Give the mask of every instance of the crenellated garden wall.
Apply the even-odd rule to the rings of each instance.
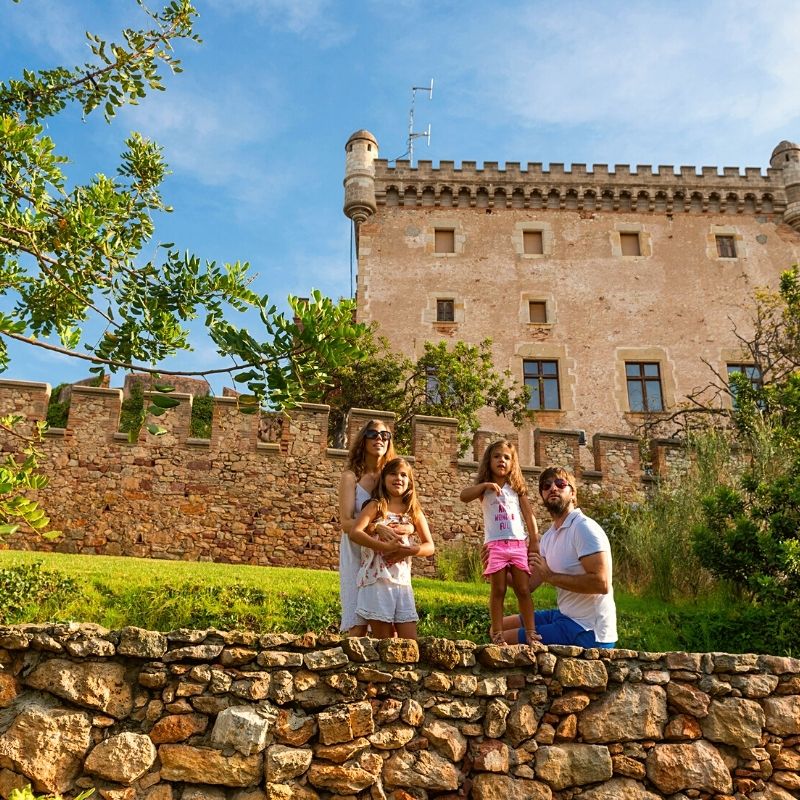
[[[0,798],[31,781],[39,791],[63,791],[68,797],[93,786],[107,800],[314,800],[318,798],[527,800],[688,800],[692,798],[786,800],[800,797],[800,660],[773,656],[582,650],[574,647],[478,646],[466,641],[341,639],[331,636],[180,630],[165,634],[130,627],[114,632],[83,624],[0,627]]]
[[[119,429],[121,390],[73,386],[67,428],[49,430],[41,447],[43,469],[51,481],[40,497],[52,517],[52,526],[65,534],[53,544],[23,534],[5,539],[3,545],[19,549],[33,547],[78,553],[326,568],[336,567],[339,536],[337,490],[347,453],[327,446],[328,406],[305,404],[280,420],[239,413],[235,398],[214,398],[211,439],[189,437],[192,395],[172,394],[184,402],[157,419],[168,432],[158,438],[143,431],[134,444]],[[411,451],[421,499],[437,544],[457,540],[478,544],[482,526],[479,506],[460,503],[459,492],[474,479],[478,459],[491,437],[487,431],[477,432],[472,459],[459,459],[455,420],[416,416]],[[638,438],[598,433],[593,438],[594,470],[581,469],[580,432],[538,429],[535,435],[536,464],[523,467],[534,497],[538,474],[546,464],[566,465],[578,474],[582,491],[629,497],[643,491],[653,478],[643,473]],[[31,420],[44,420],[51,387],[45,384],[0,380],[0,414],[17,413]],[[652,459],[660,476],[685,466],[683,449],[672,440],[654,441]],[[394,416],[380,411],[352,409],[348,427],[351,434],[370,418],[379,417],[391,428]],[[0,445],[5,452],[18,448],[20,441],[2,433]],[[429,560],[419,566],[420,573],[434,568]]]

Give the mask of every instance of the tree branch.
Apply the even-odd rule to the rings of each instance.
[[[163,374],[185,377],[202,377],[259,367],[278,362],[279,358],[267,358],[235,366],[205,370],[185,371],[166,370],[162,368],[149,367],[77,352],[64,347],[7,331],[0,330],[0,335],[34,346],[64,355],[93,363],[131,371],[138,371],[156,375]],[[290,354],[296,357],[305,355],[313,350],[308,347],[303,347]]]

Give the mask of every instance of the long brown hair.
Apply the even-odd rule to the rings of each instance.
[[[366,422],[357,434],[349,449],[347,468],[353,471],[357,480],[363,475],[366,467],[366,435],[367,431],[378,428],[379,425],[384,429],[389,430],[381,420],[373,419]],[[380,470],[387,461],[396,457],[392,438],[388,441],[386,453],[379,459],[378,467]]]
[[[527,494],[527,484],[522,473],[516,448],[512,442],[506,439],[500,439],[490,444],[484,452],[477,472],[476,484],[493,481],[491,469],[491,456],[495,449],[504,445],[509,448],[511,455],[511,467],[508,478],[508,482],[516,493],[521,496]]]
[[[413,470],[410,463],[402,457],[395,457],[386,463],[382,469],[380,479],[373,494],[373,499],[377,505],[376,518],[387,514],[390,497],[385,487],[385,478],[389,475],[393,474],[403,465],[407,468],[409,476],[409,484],[408,488],[401,498],[405,506],[404,513],[409,515],[414,524],[422,513],[417,497]]]

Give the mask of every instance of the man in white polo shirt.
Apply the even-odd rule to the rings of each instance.
[[[531,568],[530,586],[532,592],[544,582],[557,588],[557,609],[539,610],[535,612],[537,630],[543,644],[566,644],[586,647],[613,648],[617,641],[616,614],[612,583],[612,561],[609,540],[600,525],[576,508],[577,497],[575,477],[562,467],[548,467],[539,476],[539,494],[553,521],[551,526],[540,539],[539,553],[531,553],[529,560]],[[505,617],[505,640],[510,643],[526,642],[525,633],[519,634],[519,616]]]

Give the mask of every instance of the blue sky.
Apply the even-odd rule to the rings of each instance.
[[[351,132],[366,127],[378,138],[381,156],[391,159],[405,153],[411,89],[435,79],[433,101],[418,93],[415,129],[432,128],[431,146],[416,142],[416,158],[451,160],[766,167],[773,147],[782,139],[800,140],[800,60],[797,56],[800,4],[793,1],[731,0],[724,2],[479,2],[468,0],[197,0],[202,45],[183,44],[178,51],[186,72],[168,79],[168,89],[121,113],[112,125],[70,114],[50,126],[60,152],[73,159],[68,173],[77,181],[99,172],[114,173],[126,134],[135,129],[161,143],[172,172],[163,190],[175,213],[158,221],[156,241],[170,241],[207,259],[250,262],[257,277],[255,288],[281,302],[289,292],[305,297],[313,287],[335,297],[350,295],[349,222],[341,213],[344,145]],[[0,80],[19,75],[22,69],[81,63],[88,59],[84,30],[117,39],[120,27],[144,24],[133,0],[0,0]],[[4,377],[57,383],[86,376],[86,366],[41,351],[21,353],[18,348]],[[193,337],[196,349],[171,361],[174,370],[219,366],[215,352],[198,330]]]

